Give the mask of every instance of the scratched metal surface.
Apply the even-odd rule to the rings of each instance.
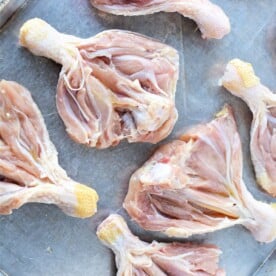
[[[156,14],[151,16],[126,18],[99,13],[90,6],[88,0],[71,0],[55,1],[29,0],[27,4],[4,28],[0,33],[0,78],[17,81],[28,88],[42,111],[52,140],[57,148],[61,165],[66,169],[71,177],[96,188],[100,195],[99,212],[92,218],[84,220],[67,217],[57,207],[38,204],[26,205],[9,216],[0,216],[0,268],[10,275],[18,276],[31,275],[115,275],[114,255],[98,241],[95,232],[97,224],[111,212],[120,212],[129,220],[121,207],[128,185],[128,180],[132,172],[136,169],[150,156],[156,145],[122,143],[113,149],[103,150],[88,149],[72,142],[65,133],[63,125],[57,114],[55,104],[55,92],[60,66],[47,59],[34,56],[26,50],[19,47],[17,40],[18,30],[24,21],[33,17],[41,17],[63,32],[83,37],[93,36],[100,31],[111,28],[119,28],[139,32],[158,39],[177,48],[180,54],[180,79],[178,83],[176,101],[179,114],[179,119],[169,140],[181,133],[187,126],[211,119],[213,115],[226,101],[233,106],[242,138],[244,157],[244,175],[248,188],[258,199],[271,201],[270,197],[266,195],[256,186],[249,154],[249,129],[252,116],[246,105],[217,86],[217,82],[222,73],[225,64],[230,58],[239,57],[253,63],[264,84],[275,90],[276,86],[275,74],[276,70],[276,0],[216,0],[229,16],[232,24],[232,33],[221,41],[206,41],[201,39],[194,23],[176,14]],[[209,234],[195,237],[190,240],[217,244],[223,251],[221,263],[229,275],[249,276],[253,274],[266,257],[272,250],[276,243],[264,245],[256,242],[244,228],[238,226]],[[130,223],[131,229],[143,239],[150,241],[154,238],[158,240],[169,240],[161,234],[145,232],[134,223]],[[267,270],[264,275],[275,275],[275,271]]]
[[[275,275],[276,267],[276,251],[275,249],[271,252],[270,252],[266,259],[263,262],[256,271],[253,275],[254,276],[271,275]]]
[[[15,11],[26,1],[24,0],[0,0],[0,28]]]

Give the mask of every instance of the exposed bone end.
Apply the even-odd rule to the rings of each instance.
[[[111,215],[100,224],[97,230],[97,235],[100,240],[104,243],[109,244],[113,244],[116,239],[123,234],[124,231],[128,230],[128,228],[124,220],[121,216],[114,214],[112,215]]]
[[[49,32],[49,28],[50,26],[44,21],[38,18],[33,18],[24,23],[22,27],[20,28],[19,39],[20,44],[25,47],[29,48],[30,42],[32,43],[36,41],[39,41],[45,38]]]
[[[99,198],[98,195],[95,190],[86,186],[81,184],[77,184],[75,187],[75,193],[77,200],[77,205],[75,211],[75,215],[78,217],[82,218],[86,218],[91,216],[95,214],[97,210],[97,202]]]
[[[243,81],[243,83],[246,88],[250,88],[259,84],[260,83],[260,79],[256,76],[253,68],[251,64],[249,63],[247,63],[238,59],[234,59],[230,61],[230,64],[234,66],[239,74]]]
[[[67,41],[75,40],[75,38],[61,34],[47,23],[39,18],[33,18],[24,23],[20,30],[19,37],[19,41],[22,46],[27,48],[34,54],[38,56],[43,56],[53,60],[58,63],[62,64],[63,58],[64,56],[63,49],[66,48],[67,53],[73,50],[67,45]]]
[[[250,88],[255,86],[259,84],[260,83],[260,79],[256,76],[253,68],[251,64],[240,60],[238,59],[232,59],[228,64],[226,68],[226,72],[224,77],[223,80],[223,85],[227,79],[226,77],[228,73],[229,76],[230,74],[233,69],[236,71],[242,82],[242,86],[246,88]],[[233,74],[232,82],[237,82],[237,79],[236,81]],[[230,81],[230,80],[231,79],[227,80]],[[233,68],[230,67],[232,66]]]
[[[252,95],[245,92],[249,90],[249,89],[253,89],[259,85],[260,85],[260,80],[255,74],[252,65],[249,63],[247,63],[238,59],[234,59],[227,63],[227,65],[224,74],[220,81],[223,86],[230,92],[234,95],[243,98],[246,102],[248,97],[251,99]]]
[[[257,175],[257,182],[264,190],[268,192],[271,196],[276,197],[276,187],[274,182],[273,181],[266,172],[260,173],[262,174]]]
[[[254,115],[258,109],[262,114],[266,114],[266,108],[264,100],[268,95],[269,98],[272,93],[268,88],[262,85],[260,79],[256,76],[253,68],[251,64],[238,59],[232,59],[227,65],[223,76],[221,79],[222,85],[233,95],[239,97],[246,102],[249,107]]]
[[[221,39],[223,38],[231,32],[231,27],[229,19],[226,16],[224,23],[225,24],[219,27],[221,28],[216,28],[213,34],[208,37],[205,38],[217,39]],[[203,33],[203,37],[204,39],[204,35]]]
[[[208,12],[207,14],[206,11],[202,10],[200,18],[194,18],[194,19],[197,23],[199,28],[202,33],[202,38],[205,39],[221,39],[231,32],[231,25],[229,19],[222,9],[217,6],[212,4],[212,6]]]

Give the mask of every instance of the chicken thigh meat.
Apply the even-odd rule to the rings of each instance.
[[[55,204],[63,210],[67,215],[84,218],[92,216],[96,212],[98,196],[96,192],[91,188],[76,182],[69,178],[64,170],[58,165],[57,152],[49,137],[43,118],[31,95],[25,88],[14,82],[2,80],[0,84],[0,174],[1,178],[0,183],[0,214],[11,214],[13,209],[17,209],[26,203],[35,202],[40,203]]]
[[[242,157],[241,144],[235,121],[230,106],[225,106],[211,122],[193,127],[177,140],[160,147],[148,161],[132,175],[127,195],[124,202],[124,207],[133,219],[146,230],[161,231],[170,236],[185,237],[195,234],[201,234],[221,229],[238,224],[242,224],[251,231],[256,240],[263,242],[273,241],[276,237],[276,208],[271,205],[255,200],[246,188],[242,178]]]
[[[266,87],[260,83],[260,79],[255,74],[252,65],[238,59],[234,59],[228,63],[223,77],[221,80],[223,86],[234,95],[244,100],[252,111],[253,119],[251,129],[251,138],[250,143],[251,155],[254,166],[257,181],[261,187],[271,195],[275,197],[276,195],[276,95]]]
[[[212,3],[208,0],[138,0],[91,0],[92,5],[98,9],[105,12],[118,15],[130,16],[151,14],[159,12],[176,12],[195,21],[202,33],[203,38],[209,38],[220,39],[230,32],[231,29],[229,19],[220,7]]]
[[[215,245],[198,245],[190,243],[181,243],[177,242],[167,243],[160,243],[155,241],[148,243],[140,240],[130,232],[129,228],[121,216],[112,214],[100,224],[97,231],[97,235],[100,240],[115,253],[116,259],[116,265],[118,269],[117,276],[164,276],[169,275],[173,276],[182,275],[196,276],[200,275],[211,276],[221,276],[225,275],[224,271],[218,267],[219,256],[221,252]]]
[[[177,111],[175,107],[175,94],[179,64],[177,51],[171,47],[141,35],[125,31],[115,30],[105,31],[91,38],[83,39],[60,33],[41,19],[31,19],[24,24],[20,31],[20,43],[36,55],[44,56],[62,64],[62,68],[57,89],[57,107],[60,115],[65,124],[68,134],[77,142],[91,147],[104,148],[116,145],[125,138],[130,142],[144,142],[157,143],[169,135],[177,119]]]

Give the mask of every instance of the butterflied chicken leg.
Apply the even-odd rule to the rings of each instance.
[[[239,97],[247,103],[253,114],[253,120],[251,130],[251,142],[250,140],[251,155],[255,170],[257,181],[261,187],[274,197],[276,196],[276,95],[271,92],[268,88],[261,84],[259,79],[255,74],[251,64],[235,59],[228,63],[225,73],[221,81],[224,87],[234,95]]]
[[[0,83],[0,173],[1,177],[0,186],[0,214],[11,214],[13,209],[17,209],[26,203],[32,202],[54,204],[58,205],[67,215],[78,217],[88,217],[93,215],[96,211],[96,207],[98,196],[94,190],[86,186],[76,182],[69,178],[64,170],[59,166],[55,147],[51,142],[43,119],[39,110],[28,91],[17,83],[3,80]]]
[[[159,276],[172,275],[170,276],[185,275],[193,276],[200,275],[225,275],[224,271],[218,268],[219,255],[222,253],[216,246],[210,245],[197,245],[189,243],[159,243],[155,241],[149,244],[140,240],[131,233],[124,220],[120,215],[111,215],[100,224],[97,231],[97,235],[100,240],[115,253],[116,259],[116,265],[118,269],[117,276],[137,276],[142,275]]]
[[[244,225],[254,236],[258,241],[265,242],[273,241],[276,237],[276,209],[271,205],[255,200],[246,188],[242,178],[242,156],[241,145],[234,118],[230,107],[226,106],[219,112],[214,120],[207,124],[195,126],[177,140],[159,148],[149,160],[131,176],[128,194],[125,199],[124,206],[132,218],[145,229],[164,232],[170,236],[186,237],[195,234],[200,234],[214,231],[238,224]]]
[[[207,0],[136,0],[91,0],[92,5],[101,10],[108,13],[120,15],[130,16],[151,14],[162,11],[167,12],[177,12],[184,16],[193,20],[197,23],[199,28],[202,33],[203,38],[211,38],[220,39],[230,32],[230,21],[221,8]]]
[[[130,142],[147,142],[156,143],[168,136],[177,120],[177,111],[175,107],[175,93],[178,76],[178,55],[176,50],[168,46],[135,33],[124,31],[114,30],[106,31],[87,39],[82,39],[60,33],[45,22],[39,19],[33,19],[26,22],[20,30],[20,43],[29,49],[34,54],[52,59],[63,66],[60,75],[57,91],[57,105],[58,111],[65,124],[67,131],[74,141],[93,147],[104,148],[118,144],[122,139],[126,139]]]

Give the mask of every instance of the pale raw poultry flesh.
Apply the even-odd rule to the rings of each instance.
[[[201,234],[221,229],[238,224],[244,225],[259,242],[272,242],[276,236],[276,211],[275,206],[255,200],[246,188],[242,178],[242,157],[241,144],[235,121],[230,107],[226,106],[216,116],[216,118],[207,124],[198,125],[191,129],[177,140],[160,147],[144,165],[131,176],[129,190],[124,202],[124,207],[132,218],[145,229],[155,231],[161,231],[170,236],[185,237],[195,234]]]
[[[198,245],[190,243],[181,243],[177,242],[167,243],[161,243],[154,241],[151,243],[144,242],[132,234],[124,220],[121,216],[112,214],[100,224],[97,231],[97,235],[100,240],[115,253],[116,259],[116,265],[118,269],[117,276],[164,276],[168,275],[173,276],[203,276],[212,275],[220,276],[225,275],[224,271],[218,267],[219,256],[221,252],[215,245]]]
[[[268,88],[261,84],[260,80],[255,74],[252,65],[238,59],[234,59],[228,63],[225,73],[222,79],[221,78],[222,85],[234,95],[244,100],[252,111],[253,116],[253,120],[251,128],[251,137],[250,144],[252,163],[253,161],[257,181],[260,186],[270,194],[275,197],[276,195],[276,95],[271,92]]]
[[[133,16],[151,14],[158,12],[177,12],[184,16],[193,20],[197,23],[198,27],[202,33],[202,38],[209,38],[220,39],[230,32],[230,23],[228,18],[221,8],[207,0],[137,0],[91,0],[92,5],[98,9],[108,13],[127,16]]]
[[[138,34],[125,31],[115,30],[105,31],[91,38],[83,39],[63,34],[58,32],[45,22],[39,19],[31,19],[22,26],[20,33],[20,43],[29,49],[34,54],[52,59],[63,66],[61,71],[57,89],[57,108],[71,138],[77,142],[91,147],[104,148],[116,145],[125,138],[130,142],[145,142],[156,143],[168,136],[172,130],[177,118],[177,111],[175,107],[175,94],[179,64],[177,51],[171,47]]]
[[[34,102],[30,94],[25,88],[14,82],[2,80],[0,83],[0,115],[1,119],[0,126],[0,174],[1,178],[0,185],[0,214],[6,215],[11,214],[13,209],[17,209],[26,203],[34,202],[39,203],[55,204],[63,210],[68,215],[82,218],[91,216],[96,212],[98,196],[96,192],[91,188],[76,182],[69,178],[64,170],[58,165],[57,152],[49,137],[44,121],[38,108]]]

